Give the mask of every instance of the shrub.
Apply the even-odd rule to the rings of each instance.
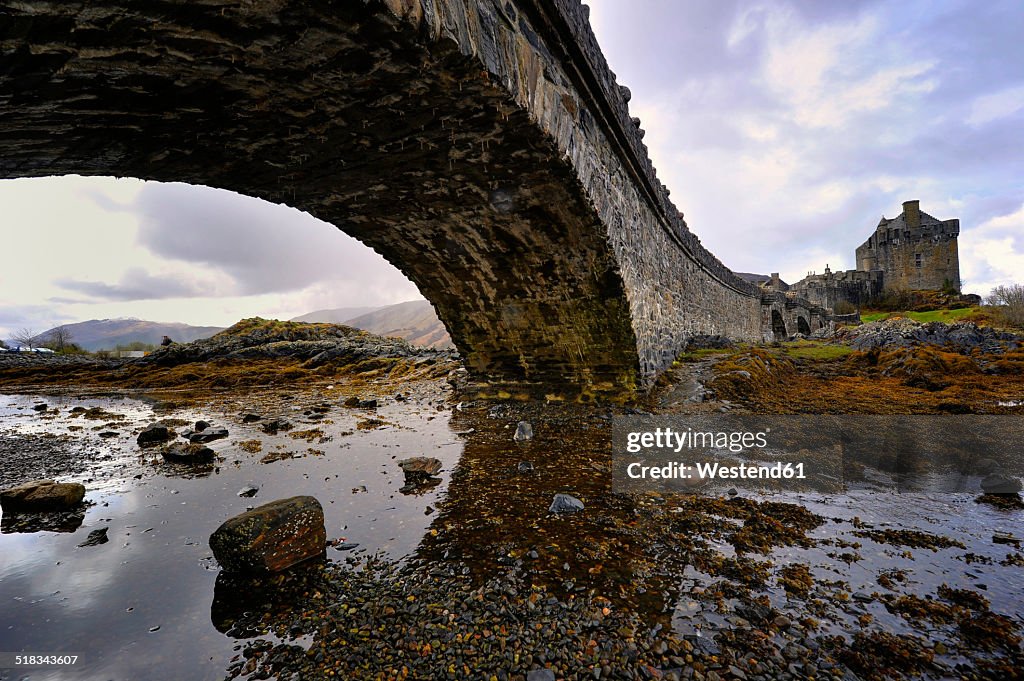
[[[991,292],[987,302],[991,305],[998,307],[1006,323],[1013,326],[1024,328],[1024,284],[1012,284],[1004,286],[995,287]]]
[[[843,315],[850,314],[857,312],[857,308],[851,302],[844,300],[836,302],[833,312],[838,315]]]

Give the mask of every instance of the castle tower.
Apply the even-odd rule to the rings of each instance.
[[[903,202],[903,211],[898,217],[891,219],[882,218],[875,231],[856,251],[857,270],[883,272],[883,285],[885,289],[919,290],[935,290],[950,289],[960,292],[958,248],[959,219],[939,220],[921,211],[918,199]]]

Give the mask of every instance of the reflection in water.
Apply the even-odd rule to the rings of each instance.
[[[250,591],[236,591],[237,599],[215,584],[219,572],[208,545],[208,537],[225,519],[273,499],[308,493],[322,502],[329,538],[360,545],[354,552],[330,551],[335,559],[377,550],[397,559],[413,551],[431,520],[424,510],[437,504],[462,445],[447,427],[448,414],[427,401],[383,402],[375,413],[383,424],[364,431],[354,426],[367,412],[338,406],[340,395],[327,417],[309,421],[303,417],[307,398],[319,405],[332,396],[321,391],[308,398],[293,395],[280,403],[260,404],[272,397],[257,395],[224,396],[215,404],[155,412],[151,404],[133,400],[47,398],[61,412],[41,417],[31,410],[33,396],[0,396],[0,431],[8,438],[24,433],[51,433],[70,442],[82,454],[95,450],[83,471],[59,477],[86,484],[88,506],[73,532],[7,533],[21,522],[4,515],[0,540],[0,600],[3,604],[0,650],[70,651],[83,654],[75,669],[57,671],[33,670],[32,679],[73,679],[213,678],[221,676],[236,643],[213,625],[233,627],[233,634],[254,635],[255,629],[239,628],[238,604]],[[189,425],[200,418],[226,425],[232,436],[211,444],[219,456],[213,466],[199,470],[164,462],[157,449],[141,451],[130,436],[157,419],[177,419]],[[395,460],[425,453],[443,461],[442,484],[420,496],[408,497],[398,492],[404,481]],[[265,413],[286,413],[305,437],[264,433],[258,423],[242,424],[240,415],[265,406]],[[284,584],[279,598],[270,590],[254,591],[252,604],[262,619],[267,607],[283,610],[292,591]],[[124,438],[101,438],[83,414],[102,408],[105,417],[95,423],[102,428],[115,412]],[[107,544],[80,548],[90,531],[109,526]],[[258,487],[254,498],[236,496],[242,487]]]
[[[660,514],[648,499],[611,494],[611,425],[604,411],[568,405],[531,412],[528,407],[515,406],[471,409],[453,414],[452,427],[465,433],[463,452],[437,516],[415,555],[423,562],[456,561],[480,581],[511,568],[521,569],[533,584],[563,594],[590,590],[644,612],[645,616],[657,617],[678,591],[678,576],[688,561],[686,542],[677,542],[672,529],[656,522]],[[555,494],[569,494],[584,502],[584,511],[571,514],[548,513]],[[534,438],[515,442],[514,429],[519,420],[533,421]],[[526,413],[504,413],[522,408]]]
[[[48,532],[73,533],[83,524],[86,512],[84,507],[76,510],[52,512],[14,513],[6,512],[0,519],[0,530],[3,534],[14,533],[32,533],[44,531]]]
[[[221,571],[216,578],[209,618],[216,630],[233,638],[246,639],[267,634],[267,628],[263,618],[266,613],[273,613],[274,617],[288,617],[292,609],[312,590],[322,588],[325,560],[321,558],[299,564],[280,574],[260,576],[231,575]]]

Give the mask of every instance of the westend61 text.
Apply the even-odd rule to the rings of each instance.
[[[725,466],[715,462],[700,462],[690,465],[674,462],[661,466],[646,466],[637,461],[627,466],[627,475],[632,479],[690,479],[713,480],[754,479],[806,479],[803,463],[788,463],[778,462],[767,465],[748,464],[729,466]]]

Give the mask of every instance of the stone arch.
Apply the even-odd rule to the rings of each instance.
[[[779,341],[783,341],[788,338],[788,334],[783,316],[778,310],[772,308],[771,315],[771,323],[774,340]]]
[[[796,321],[797,323],[797,332],[804,335],[810,335],[812,331],[808,322],[806,318],[802,315],[797,315]]]
[[[292,3],[285,11],[276,3],[185,4],[171,11],[162,3],[111,2],[89,10],[57,4],[35,12],[22,3],[0,1],[5,18],[0,39],[21,46],[0,55],[0,179],[69,174],[125,176],[212,186],[299,208],[334,225],[375,249],[411,279],[432,303],[470,369],[479,378],[524,385],[630,388],[641,383],[636,337],[622,275],[607,230],[554,141],[475,60],[463,55],[454,41],[433,41],[378,3]]]

